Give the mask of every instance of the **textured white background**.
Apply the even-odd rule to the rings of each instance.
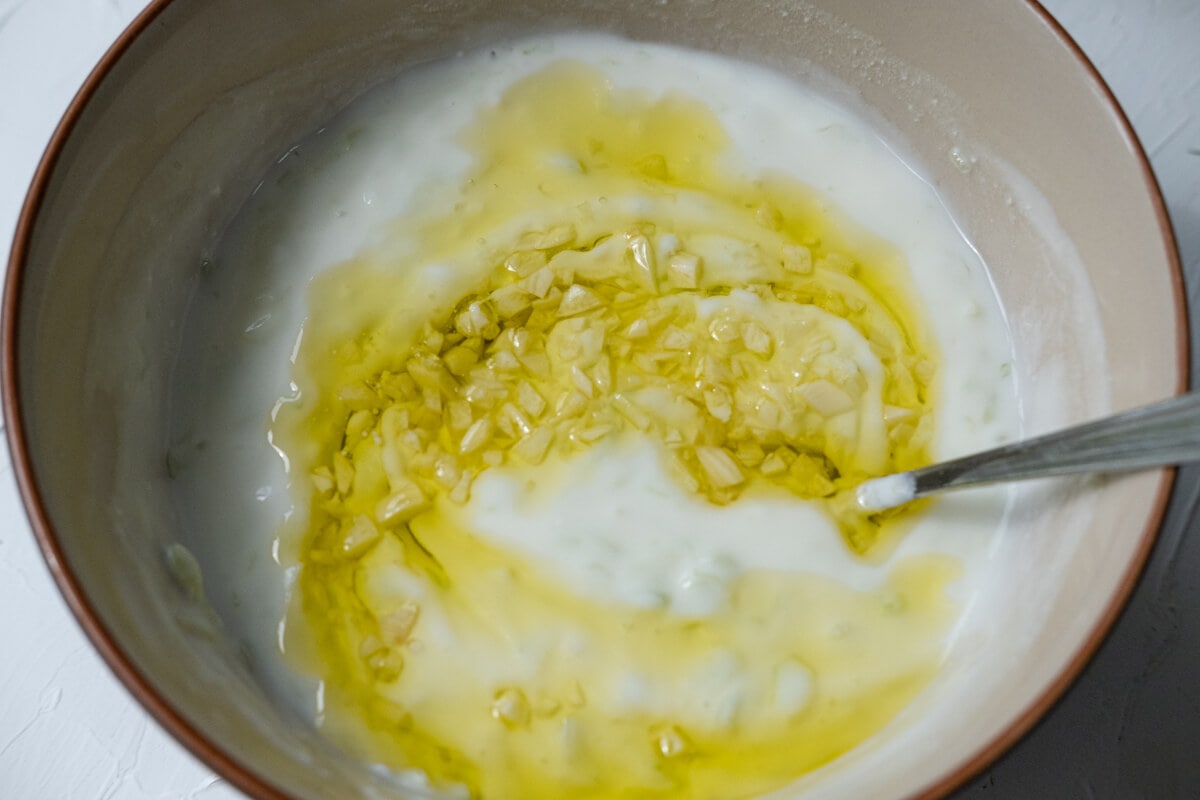
[[[1083,677],[1037,729],[1006,757],[957,795],[957,800],[997,800],[1021,798],[1200,798],[1200,546],[1200,538],[1186,536],[1200,496],[1200,468],[1184,469],[1153,559],[1123,619]],[[167,737],[116,683],[71,619],[36,551],[18,500],[6,453],[0,456],[0,800],[165,800],[169,798],[232,800],[242,797]],[[1047,5],[1097,64],[1131,118],[1161,180],[1185,261],[1190,297],[1200,290],[1200,2],[1189,0],[1048,0]],[[143,0],[0,0],[0,264],[5,263],[17,214],[40,153],[74,92],[110,43],[143,6]]]

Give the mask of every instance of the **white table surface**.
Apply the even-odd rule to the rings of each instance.
[[[1120,624],[1080,680],[1036,730],[1002,760],[955,796],[957,800],[1028,798],[1200,798],[1200,537],[1187,537],[1200,496],[1200,467],[1183,471],[1150,566]],[[6,451],[0,458],[0,797],[4,800],[165,800],[169,798],[232,800],[243,797],[167,736],[125,692],[90,648],[56,590],[37,551],[19,501]],[[1174,221],[1186,269],[1190,299],[1200,290],[1200,3],[1195,0],[1047,0],[1048,6],[1096,63],[1128,113],[1153,162]],[[41,151],[74,92],[110,43],[143,6],[143,0],[0,0],[0,264],[5,263],[18,211]]]

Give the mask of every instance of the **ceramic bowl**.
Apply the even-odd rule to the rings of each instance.
[[[949,4],[940,0],[720,3],[709,0],[484,3],[353,0],[336,3],[222,0],[156,0],[113,46],[72,104],[46,152],[20,219],[4,297],[4,407],[17,474],[35,533],[64,595],[96,647],[133,694],[172,734],[235,785],[258,799],[405,796],[338,752],[308,725],[271,701],[233,643],[171,575],[164,557],[179,527],[162,458],[171,368],[199,254],[210,249],[276,156],[367,88],[418,63],[514,36],[574,29],[599,30],[726,53],[805,78],[820,73],[905,143],[987,262],[1013,328],[1028,428],[1033,430],[1167,397],[1185,386],[1186,326],[1176,252],[1158,188],[1127,121],[1093,68],[1052,19],[1034,2]],[[1173,474],[1149,471],[1038,498],[993,553],[994,569],[1012,587],[983,634],[961,650],[902,720],[845,757],[779,793],[785,798],[942,797],[1014,742],[1059,696],[1105,636],[1137,578],[1159,523]],[[1075,324],[1085,306],[1097,312],[1100,332]],[[1058,420],[1042,412],[1050,399],[1063,410]]]

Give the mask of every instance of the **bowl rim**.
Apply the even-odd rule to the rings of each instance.
[[[50,183],[68,141],[95,94],[125,54],[174,1],[151,0],[104,53],[66,109],[42,155],[20,211],[5,276],[0,323],[0,394],[8,444],[20,497],[40,551],[57,586],[78,624],[114,675],[146,711],[190,753],[237,788],[258,800],[294,800],[291,796],[247,766],[201,732],[150,683],[99,616],[68,563],[36,480],[26,432],[17,366],[20,301],[31,242]],[[1107,637],[1127,603],[1146,566],[1171,496],[1177,469],[1161,469],[1151,510],[1134,554],[1114,592],[1086,638],[1056,677],[999,733],[977,751],[910,796],[909,800],[939,800],[967,783],[1023,738],[1062,698]],[[1165,246],[1172,287],[1177,351],[1175,395],[1187,391],[1190,357],[1190,338],[1181,260],[1163,195],[1146,153],[1121,105],[1089,57],[1039,0],[1021,0],[1083,69],[1102,105],[1106,107],[1138,166]]]

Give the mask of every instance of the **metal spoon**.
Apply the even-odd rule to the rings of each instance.
[[[866,481],[856,489],[857,504],[865,511],[881,511],[942,491],[985,484],[1079,473],[1125,471],[1179,464],[1200,459],[1200,393],[1191,393],[1046,435],[918,469]]]

